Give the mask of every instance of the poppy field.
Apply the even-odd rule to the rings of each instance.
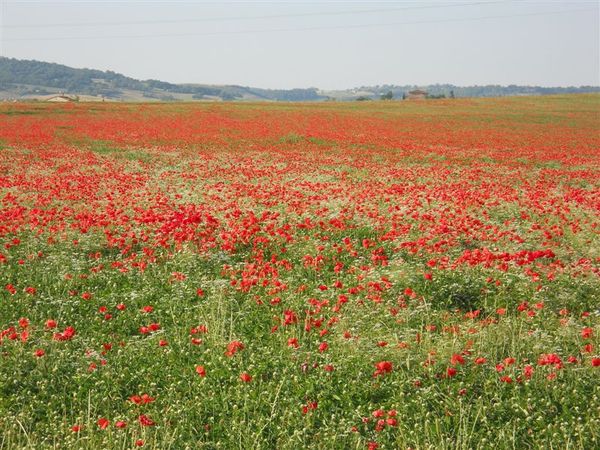
[[[201,103],[143,104],[78,103],[64,104],[20,103],[0,104],[0,449],[153,449],[345,449],[600,448],[600,95],[497,98],[493,99],[305,104]]]

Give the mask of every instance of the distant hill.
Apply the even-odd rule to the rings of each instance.
[[[0,98],[40,98],[61,92],[111,99],[168,101],[209,99],[214,100],[257,100],[280,101],[315,101],[327,99],[315,88],[282,90],[263,89],[239,86],[222,86],[195,84],[176,84],[155,80],[138,80],[110,71],[72,68],[64,65],[30,60],[22,60],[0,57]]]
[[[462,87],[449,84],[423,85],[397,85],[365,86],[354,89],[325,91],[314,88],[281,90],[256,88],[232,85],[177,84],[156,80],[139,80],[114,72],[89,69],[78,69],[54,63],[0,57],[0,99],[44,99],[59,93],[77,95],[86,100],[98,100],[102,99],[136,101],[248,100],[255,101],[306,101],[378,99],[391,92],[393,98],[400,99],[403,95],[416,88],[424,89],[433,97],[449,96],[464,97],[479,97],[521,95],[534,95],[600,92],[600,87],[596,86],[568,87],[510,86],[491,85]]]

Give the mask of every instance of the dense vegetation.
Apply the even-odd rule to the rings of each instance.
[[[282,449],[600,449],[600,212],[599,95],[494,99],[442,99],[430,102],[246,103],[129,104],[125,103],[2,103],[0,109],[0,450],[25,449]]]

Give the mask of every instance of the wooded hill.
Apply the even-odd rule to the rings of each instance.
[[[453,96],[460,97],[481,97],[521,95],[535,95],[600,92],[600,86],[567,87],[511,86],[494,85],[461,87],[450,84],[422,85],[396,85],[364,86],[357,88],[325,91],[315,88],[293,89],[265,89],[233,85],[177,84],[156,80],[139,80],[111,71],[74,68],[54,63],[0,57],[0,99],[43,99],[62,92],[75,95],[82,95],[98,99],[140,101],[241,100],[264,101],[311,101],[372,99],[389,98],[390,91],[393,99],[401,99],[407,92],[418,88],[427,91],[431,97]]]

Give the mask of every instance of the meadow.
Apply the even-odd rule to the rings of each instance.
[[[0,103],[0,449],[305,449],[592,449],[600,446],[600,95],[306,104],[260,103],[85,104]]]

